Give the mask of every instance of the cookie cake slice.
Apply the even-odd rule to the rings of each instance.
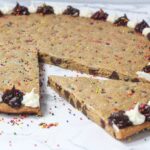
[[[37,51],[30,49],[26,46],[25,48],[22,46],[9,42],[5,42],[7,43],[1,43],[0,52],[0,78],[1,76],[0,85],[0,112],[4,113],[19,114],[25,113],[30,114],[36,114],[40,115],[40,105],[39,98],[40,100],[39,91],[39,73],[38,58]]]
[[[96,123],[102,127],[109,133],[116,138],[121,140],[126,138],[143,130],[150,128],[150,94],[149,96],[150,90],[150,84],[147,83],[137,82],[136,83],[130,82],[111,80],[99,80],[90,78],[80,77],[70,77],[50,76],[48,81],[49,85],[57,91],[60,95],[64,97],[75,107],[79,110],[83,112],[86,116]]]

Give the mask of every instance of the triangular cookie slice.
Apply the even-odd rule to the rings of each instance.
[[[149,103],[150,97],[149,92],[150,94],[150,84],[146,83],[137,83],[120,81],[110,80],[99,80],[91,78],[79,77],[68,77],[50,76],[48,81],[50,86],[56,90],[59,94],[63,96],[75,107],[80,110],[89,118],[101,126],[108,132],[116,138],[119,139],[124,139],[144,129],[150,128],[150,107]]]
[[[23,45],[19,45],[15,42],[11,44],[11,41],[9,44],[5,43],[1,43],[0,56],[0,108],[0,112],[4,113],[19,114],[25,113],[30,114],[41,114],[40,111],[40,105],[39,98],[40,100],[39,91],[39,71],[38,58],[37,51],[28,48],[27,46]]]

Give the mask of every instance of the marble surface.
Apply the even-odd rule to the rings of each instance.
[[[41,66],[41,79],[43,82],[42,90],[41,91],[42,95],[41,104],[43,115],[43,117],[29,116],[16,116],[0,114],[0,149],[9,150],[9,149],[14,150],[67,150],[110,150],[149,150],[150,140],[150,133],[149,131],[136,135],[129,139],[125,141],[121,142],[114,139],[110,136],[101,128],[89,120],[81,113],[75,109],[62,98],[57,95],[51,88],[47,87],[47,79],[48,75],[56,75],[79,76],[89,76],[87,75],[78,73],[74,71],[65,70],[58,67],[52,66],[46,64]],[[149,0],[132,0],[134,1],[126,0],[122,0],[120,3],[120,0],[105,0],[107,1],[100,0],[102,4],[97,4],[98,0],[94,0],[95,3],[92,3],[92,1],[88,0],[89,3],[87,3],[83,0],[78,3],[73,2],[72,5],[79,8],[86,7],[97,10],[100,8],[102,8],[110,13],[116,13],[120,15],[125,13],[132,19],[142,20],[143,18],[150,23],[150,4]],[[0,0],[0,8],[8,7],[12,7],[16,4],[14,0],[5,1]],[[67,6],[71,1],[62,2],[62,0],[58,3],[48,1],[49,4],[54,5]],[[52,124],[51,123],[57,124],[57,126],[53,126],[49,128],[43,128],[39,125],[42,123]],[[24,1],[21,1],[21,3],[29,6],[31,2],[32,3],[43,3],[43,1]],[[100,77],[99,77],[99,79],[105,79]]]

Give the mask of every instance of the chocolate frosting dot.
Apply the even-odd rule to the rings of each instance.
[[[54,10],[53,7],[45,4],[43,6],[39,6],[37,9],[36,13],[40,13],[44,15],[53,14],[54,14]]]
[[[91,18],[97,20],[101,20],[105,21],[107,19],[108,15],[107,13],[106,13],[101,9],[95,13],[91,16]]]
[[[143,70],[144,72],[149,73],[150,73],[150,65],[148,65],[144,67]]]
[[[137,32],[142,33],[143,29],[147,27],[149,27],[149,26],[145,20],[142,21],[136,25],[135,30]]]
[[[124,111],[120,111],[112,113],[108,119],[110,125],[112,126],[114,124],[120,129],[127,127],[132,125],[132,123],[129,119],[128,116],[126,116]]]
[[[23,99],[23,94],[24,96],[23,91],[22,93],[19,89],[18,91],[14,86],[11,90],[6,90],[3,95],[2,98],[3,102],[7,104],[12,107],[17,108],[15,107],[20,107],[21,106],[21,102]]]
[[[111,79],[119,80],[119,76],[117,72],[115,71],[113,71],[111,75],[108,77]]]
[[[12,15],[29,15],[30,14],[27,7],[23,6],[22,6],[18,3],[17,3],[13,10]]]
[[[71,6],[67,6],[67,8],[68,9],[64,10],[63,14],[65,15],[76,16],[74,17],[79,16],[80,12],[79,9],[77,9]]]
[[[118,18],[114,23],[115,25],[120,26],[126,26],[129,20],[126,15],[126,14],[123,16]]]
[[[2,11],[0,11],[0,17],[4,16],[4,15]]]

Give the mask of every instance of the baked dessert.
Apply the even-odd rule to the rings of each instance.
[[[119,79],[127,81],[150,81],[149,69],[144,68],[150,68],[149,64],[150,56],[150,29],[148,24],[144,21],[137,23],[129,20],[126,15],[121,17],[113,16],[108,14],[102,10],[95,13],[89,12],[89,11],[85,14],[78,9],[69,6],[61,12],[51,6],[45,5],[38,7],[36,11],[34,11],[38,14],[31,14],[22,6],[17,5],[13,11],[15,11],[15,15],[10,15],[1,17],[0,32],[2,33],[0,38],[3,38],[3,40],[16,40],[21,44],[26,42],[27,44],[32,46],[39,51],[39,58],[41,62],[50,63],[65,68],[72,69],[87,73],[94,75],[107,77],[113,79]],[[147,39],[141,35],[141,33],[147,37]],[[64,15],[54,15],[60,13]],[[84,17],[86,16],[92,18],[90,19]],[[6,29],[9,33],[5,34]]]
[[[150,94],[149,96],[150,88],[150,83],[135,82],[137,83],[131,82],[120,81],[110,80],[99,80],[91,78],[79,77],[70,77],[50,76],[48,81],[49,85],[61,95],[65,97],[71,104],[79,110],[83,112],[86,116],[105,129],[109,133],[116,138],[120,140],[124,139],[145,129],[150,129]]]
[[[0,78],[1,76],[0,85],[0,112],[4,113],[19,114],[25,113],[28,114],[36,114],[41,115],[40,109],[40,105],[39,98],[40,100],[39,87],[39,75],[38,56],[37,51],[33,49],[30,47],[21,45],[11,41],[2,42],[0,39]]]

